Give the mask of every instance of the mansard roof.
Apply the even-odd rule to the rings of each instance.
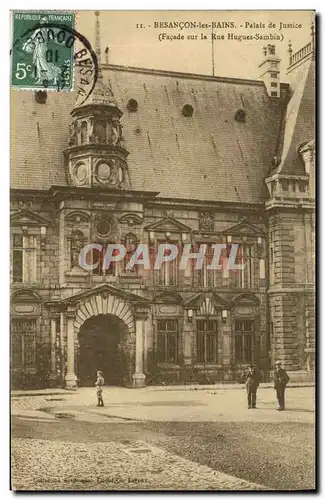
[[[315,62],[312,58],[310,61],[304,64],[299,75],[298,84],[289,102],[284,116],[283,127],[284,131],[281,139],[279,155],[281,158],[280,164],[269,173],[279,173],[289,175],[305,175],[305,170],[304,165],[300,158],[299,151],[302,145],[311,142],[315,137],[315,119],[316,115],[315,108]]]
[[[256,203],[264,201],[266,194],[264,182],[276,150],[282,113],[288,86],[281,84],[281,96],[278,100],[268,96],[263,82],[139,69],[108,65],[103,68],[103,80],[109,82],[119,107],[123,113],[121,123],[123,127],[124,145],[129,152],[128,165],[132,190],[143,191],[158,191],[161,197],[246,203]],[[11,188],[32,189],[47,189],[52,185],[66,186],[68,181],[63,161],[63,150],[68,146],[70,113],[74,106],[75,97],[72,93],[49,92],[46,104],[37,104],[32,91],[13,91],[11,113],[12,146],[11,151]],[[244,109],[246,116],[245,122],[236,121],[235,116],[238,109]],[[127,107],[130,101],[138,103],[136,108]]]

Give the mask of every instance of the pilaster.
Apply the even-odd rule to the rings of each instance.
[[[135,314],[136,336],[135,368],[135,371],[133,375],[133,387],[144,387],[146,380],[146,376],[144,372],[145,368],[145,363],[147,359],[147,344],[145,341],[145,334],[146,324],[148,317],[148,312],[147,308],[143,308],[137,307]]]
[[[67,322],[67,372],[65,378],[66,388],[72,389],[76,389],[77,385],[77,378],[75,372],[75,339],[74,330],[75,310],[69,310],[66,312]]]

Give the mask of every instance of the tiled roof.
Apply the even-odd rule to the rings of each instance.
[[[191,75],[108,66],[103,69],[104,80],[109,80],[120,109],[124,112],[121,120],[126,149],[130,152],[128,162],[132,190],[160,191],[160,197],[253,203],[263,201],[266,195],[264,180],[276,151],[281,119],[285,98],[268,98],[263,82]],[[74,104],[74,95],[70,93],[49,92],[46,104],[36,104],[33,92],[12,90],[11,124],[12,138],[11,188],[47,189],[52,185],[66,185],[67,181],[63,163],[63,151],[68,141],[69,114]],[[235,121],[234,116],[238,108],[246,111],[246,123]],[[181,113],[184,104],[190,104],[194,110],[193,117],[186,117]],[[132,112],[126,108],[130,98],[138,101],[138,111]],[[282,94],[287,93],[284,85]]]

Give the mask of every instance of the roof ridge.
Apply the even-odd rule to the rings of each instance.
[[[232,77],[216,76],[196,73],[176,72],[178,71],[156,69],[139,67],[128,66],[109,64],[103,64],[102,62],[101,67],[103,69],[110,69],[120,71],[125,71],[134,72],[164,76],[169,76],[181,78],[202,79],[210,81],[219,81],[227,83],[233,83],[252,84],[260,86],[264,86],[265,85],[263,80],[249,79]],[[281,88],[288,88],[290,83],[281,83]]]

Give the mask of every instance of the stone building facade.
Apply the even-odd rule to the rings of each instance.
[[[237,380],[250,362],[257,363],[267,380],[277,358],[296,379],[313,376],[315,349],[314,274],[315,200],[314,41],[296,53],[291,52],[287,74],[289,84],[280,83],[279,60],[272,45],[267,47],[260,67],[262,80],[243,80],[103,65],[94,91],[82,106],[76,106],[73,94],[50,93],[40,96],[30,92],[12,92],[11,269],[11,363],[13,387],[93,385],[97,368],[103,370],[107,384],[134,386],[159,383],[208,383]],[[158,244],[175,244],[181,250],[189,243],[194,253],[203,245],[207,246],[201,270],[191,265],[180,271],[178,260],[165,263],[159,271],[139,265],[131,272],[126,265],[139,244],[148,244],[151,256],[157,256]],[[78,266],[80,250],[90,243],[101,244],[104,251],[108,243],[127,245],[126,258],[103,270],[103,251],[88,253],[89,263],[100,264],[90,272]],[[209,269],[215,243],[224,244],[223,262],[227,261],[230,245],[238,244],[237,262],[245,262],[245,269],[234,272],[223,266],[214,270]]]

